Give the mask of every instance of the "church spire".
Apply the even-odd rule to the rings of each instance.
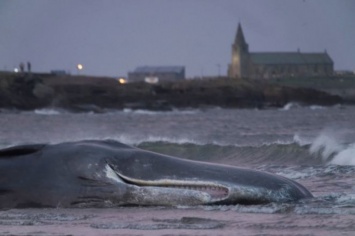
[[[235,47],[237,51],[238,50],[248,53],[248,45],[245,40],[241,24],[240,25],[240,21],[238,24],[238,27],[234,43],[233,47]]]
[[[248,67],[250,63],[249,60],[249,50],[248,45],[245,40],[242,28],[240,23],[239,21],[235,40],[232,46],[232,61],[229,67],[228,74],[231,78],[240,78],[247,77],[248,75]]]
[[[238,27],[235,39],[235,44],[240,45],[245,45],[246,43],[243,32],[240,22],[238,23]]]

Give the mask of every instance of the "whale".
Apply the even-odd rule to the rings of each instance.
[[[94,207],[139,206],[185,206],[223,204],[259,204],[291,202],[307,198],[312,198],[312,194],[302,185],[290,179],[270,173],[232,166],[189,160],[148,151],[120,143],[113,140],[83,140],[53,144],[30,144],[11,147],[0,150],[0,208],[35,208],[56,207],[71,208]]]

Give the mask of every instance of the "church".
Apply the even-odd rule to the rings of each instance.
[[[249,52],[249,47],[245,39],[241,25],[239,22],[235,40],[232,46],[232,60],[228,67],[228,76],[231,78],[241,78],[262,79],[301,76],[323,76],[332,75],[334,71],[334,65],[333,61],[326,51],[318,53],[306,53],[298,51],[294,52]]]

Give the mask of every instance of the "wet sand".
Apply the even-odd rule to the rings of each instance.
[[[332,235],[352,235],[355,230],[354,221],[354,216],[350,215],[337,216],[332,214],[324,215],[285,213],[243,213],[227,208],[209,210],[205,208],[184,209],[157,207],[119,207],[121,208],[99,209],[14,209],[0,211],[0,235],[83,235],[87,236],[94,235],[299,235]]]

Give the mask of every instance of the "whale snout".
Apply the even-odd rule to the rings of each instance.
[[[159,154],[143,151],[145,152],[139,152],[129,158],[122,169],[119,165],[111,165],[112,169],[120,180],[132,188],[135,196],[141,195],[137,201],[133,200],[130,204],[149,205],[188,205],[211,204],[256,204],[274,202],[285,202],[296,201],[303,198],[309,198],[313,195],[303,186],[294,181],[278,175],[252,170],[230,166],[213,164],[180,159]]]

